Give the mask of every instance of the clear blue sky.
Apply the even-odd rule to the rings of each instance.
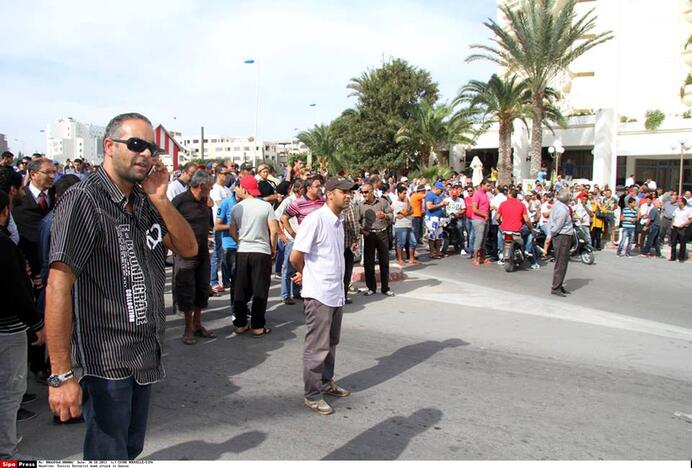
[[[3,44],[0,48],[0,133],[5,133],[13,150],[45,151],[45,125],[63,116],[103,125],[115,114],[136,110],[171,129],[195,134],[203,124],[208,134],[253,135],[256,72],[259,67],[260,98],[259,135],[261,139],[291,138],[297,131],[319,122],[328,122],[353,103],[346,88],[349,79],[391,57],[400,57],[429,71],[440,86],[444,101],[451,99],[468,79],[486,79],[496,68],[485,62],[464,63],[471,43],[486,42],[490,34],[481,22],[496,15],[496,0],[418,1],[267,1],[237,2],[225,1],[64,1],[0,2],[0,16],[3,20]],[[246,58],[254,58],[255,65],[242,64]]]

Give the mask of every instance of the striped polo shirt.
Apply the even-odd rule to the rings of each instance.
[[[622,228],[635,228],[636,221],[637,217],[637,209],[632,209],[626,206],[622,211],[622,216],[623,220],[621,224]],[[625,218],[632,218],[635,220],[634,222],[626,220]]]
[[[150,384],[162,379],[165,375],[161,361],[165,329],[164,289],[165,283],[165,248],[162,240],[168,231],[158,212],[140,187],[136,184],[130,196],[132,214],[126,208],[128,201],[102,167],[85,180],[69,189],[59,200],[56,207],[51,233],[50,263],[61,262],[67,265],[76,277],[73,292],[72,365],[77,377],[94,376],[113,380],[133,377],[140,384]]]
[[[326,200],[319,197],[315,199],[309,199],[304,196],[293,201],[286,209],[284,213],[290,218],[296,216],[299,225],[307,215],[320,208],[325,204]]]

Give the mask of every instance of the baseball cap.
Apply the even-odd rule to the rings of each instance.
[[[401,177],[400,182],[408,182],[409,179],[406,176],[402,176],[404,177]]]
[[[431,190],[431,186],[428,184],[427,183],[424,187],[424,190],[428,191]]]
[[[258,188],[258,183],[254,176],[243,176],[240,180],[240,186],[254,196],[259,196],[260,192]]]
[[[241,165],[241,170],[248,171],[252,171],[253,168],[252,163],[246,162]]]
[[[441,190],[445,190],[445,186],[441,181],[440,183],[439,181],[434,184],[434,187]]]
[[[326,191],[332,191],[336,189],[345,190],[352,190],[356,188],[356,184],[351,180],[347,178],[339,176],[328,178],[325,184]]]

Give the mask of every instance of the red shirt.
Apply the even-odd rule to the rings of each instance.
[[[465,214],[466,218],[471,219],[473,218],[472,211],[472,197],[465,197],[464,200],[466,208],[466,210]]]
[[[527,213],[526,207],[522,202],[515,198],[508,198],[505,202],[501,203],[497,212],[501,217],[502,222],[499,228],[503,231],[511,231],[516,232],[520,231],[524,223],[523,218]]]

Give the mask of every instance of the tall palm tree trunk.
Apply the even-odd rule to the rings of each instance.
[[[498,176],[497,185],[510,185],[512,181],[511,145],[512,125],[511,120],[509,123],[501,121],[499,127],[499,133],[498,168]]]
[[[543,99],[544,95],[543,90],[537,91],[532,92],[532,106],[534,113],[532,117],[532,123],[530,149],[530,156],[531,160],[530,169],[530,178],[535,179],[542,165],[542,125],[544,110]]]
[[[430,154],[428,149],[426,148],[428,147],[422,147],[420,153],[420,166],[423,168],[429,167],[430,158]]]

